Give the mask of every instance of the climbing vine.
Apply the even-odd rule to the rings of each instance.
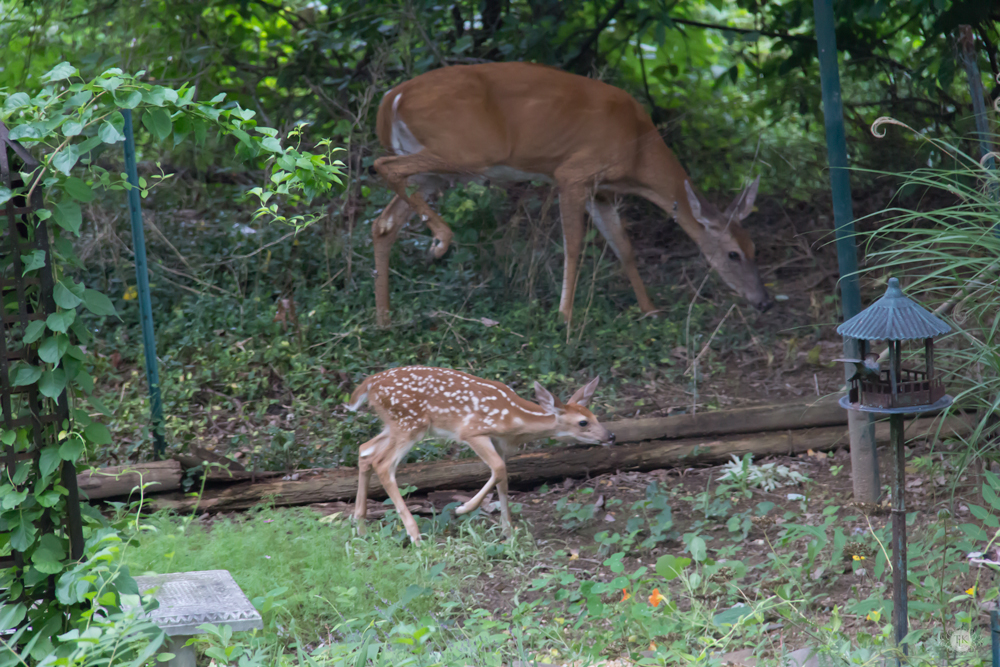
[[[126,127],[122,110],[130,110],[151,141],[204,146],[209,139],[234,142],[236,158],[263,168],[267,179],[245,195],[255,202],[256,218],[300,228],[315,220],[306,213],[286,215],[284,211],[341,185],[341,166],[329,141],[320,141],[311,152],[302,148],[302,126],[284,132],[257,123],[255,112],[227,102],[223,93],[207,102],[196,101],[195,87],[185,84],[176,89],[146,81],[142,71],[131,75],[113,67],[91,80],[83,80],[74,66],[64,61],[48,71],[34,91],[0,91],[0,116],[11,136],[34,154],[40,165],[20,177],[24,185],[13,189],[0,185],[0,205],[41,191],[44,205],[28,223],[28,237],[34,237],[39,219],[48,221],[50,257],[38,249],[19,257],[22,277],[36,276],[51,260],[56,311],[13,332],[26,345],[36,345],[38,362],[16,361],[9,370],[13,387],[34,386],[47,401],[68,400],[69,419],[51,426],[38,457],[24,457],[13,467],[4,467],[0,486],[0,555],[22,554],[24,566],[0,571],[0,631],[15,629],[13,638],[1,639],[0,662],[18,664],[61,652],[71,654],[81,632],[120,634],[110,623],[121,608],[121,593],[138,593],[127,569],[116,562],[123,540],[122,525],[112,524],[84,505],[85,556],[77,562],[71,561],[69,538],[65,532],[68,492],[57,473],[64,461],[78,464],[89,446],[109,444],[112,435],[96,415],[110,415],[93,392],[92,359],[87,349],[92,337],[79,315],[81,307],[99,318],[118,317],[112,301],[99,291],[74,280],[63,269],[82,265],[74,252],[72,239],[80,235],[84,205],[100,197],[121,197],[130,187],[125,175],[116,170]],[[0,429],[0,442],[17,455],[30,451],[29,428]],[[170,177],[162,171],[138,182],[142,197]],[[0,272],[11,279],[16,263],[13,257],[1,257]],[[27,415],[27,404],[14,402],[15,418]]]

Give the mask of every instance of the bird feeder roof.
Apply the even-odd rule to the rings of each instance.
[[[839,326],[836,332],[845,337],[867,340],[909,340],[931,338],[951,332],[951,326],[914,301],[904,295],[896,278],[889,278],[886,294],[867,308]]]

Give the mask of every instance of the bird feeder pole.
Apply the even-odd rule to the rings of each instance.
[[[840,282],[841,302],[845,322],[861,310],[861,302],[847,152],[835,33],[835,21],[832,0],[814,0],[814,15],[826,133]],[[874,423],[866,413],[851,411],[848,416],[854,497],[857,502],[877,502],[880,495],[879,469],[875,441]],[[844,339],[844,356],[862,359],[866,351],[858,348],[856,341]]]

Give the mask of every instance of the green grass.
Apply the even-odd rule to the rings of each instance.
[[[159,514],[148,521],[140,543],[127,551],[127,563],[134,574],[221,569],[228,570],[249,599],[263,597],[275,589],[286,586],[288,591],[278,596],[293,622],[289,629],[308,642],[327,637],[335,626],[412,596],[407,611],[419,617],[433,608],[434,596],[406,594],[411,586],[447,589],[447,580],[439,574],[433,581],[419,554],[391,538],[376,535],[359,541],[349,523],[325,521],[318,514],[306,509],[264,509],[249,512],[235,519],[216,520],[209,529],[196,521],[188,522]]]

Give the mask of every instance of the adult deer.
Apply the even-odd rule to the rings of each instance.
[[[468,444],[491,469],[491,475],[485,486],[472,498],[455,510],[460,515],[476,509],[493,487],[497,488],[501,511],[501,524],[505,536],[511,536],[511,523],[507,497],[508,485],[505,459],[508,448],[533,440],[550,437],[569,442],[611,445],[616,439],[586,407],[598,385],[598,377],[576,391],[565,405],[537,382],[534,386],[537,403],[525,400],[504,384],[453,370],[415,366],[390,369],[368,377],[354,390],[347,408],[355,412],[366,400],[383,423],[385,429],[379,435],[361,445],[359,452],[359,484],[355,512],[359,533],[364,534],[369,480],[374,470],[394,505],[412,541],[420,542],[419,530],[400,493],[395,478],[396,468],[412,447],[428,434]]]
[[[372,226],[376,272],[376,310],[379,324],[389,324],[389,260],[391,248],[400,230],[414,213],[418,213],[434,234],[433,257],[440,258],[447,250],[453,235],[450,227],[427,203],[429,197],[458,182],[489,179],[493,181],[536,180],[552,183],[558,188],[564,243],[564,275],[559,310],[566,322],[571,320],[586,211],[622,263],[643,312],[655,310],[637,270],[631,244],[609,196],[629,193],[646,198],[675,218],[727,284],[763,312],[772,305],[755,263],[755,246],[739,223],[751,212],[760,177],[747,187],[725,211],[720,212],[694,189],[685,170],[665,144],[642,106],[626,92],[603,82],[530,63],[513,62],[455,66],[430,71],[387,91],[376,116],[379,141],[392,155],[375,160],[374,167],[396,194]],[[410,194],[406,186],[417,186]]]

